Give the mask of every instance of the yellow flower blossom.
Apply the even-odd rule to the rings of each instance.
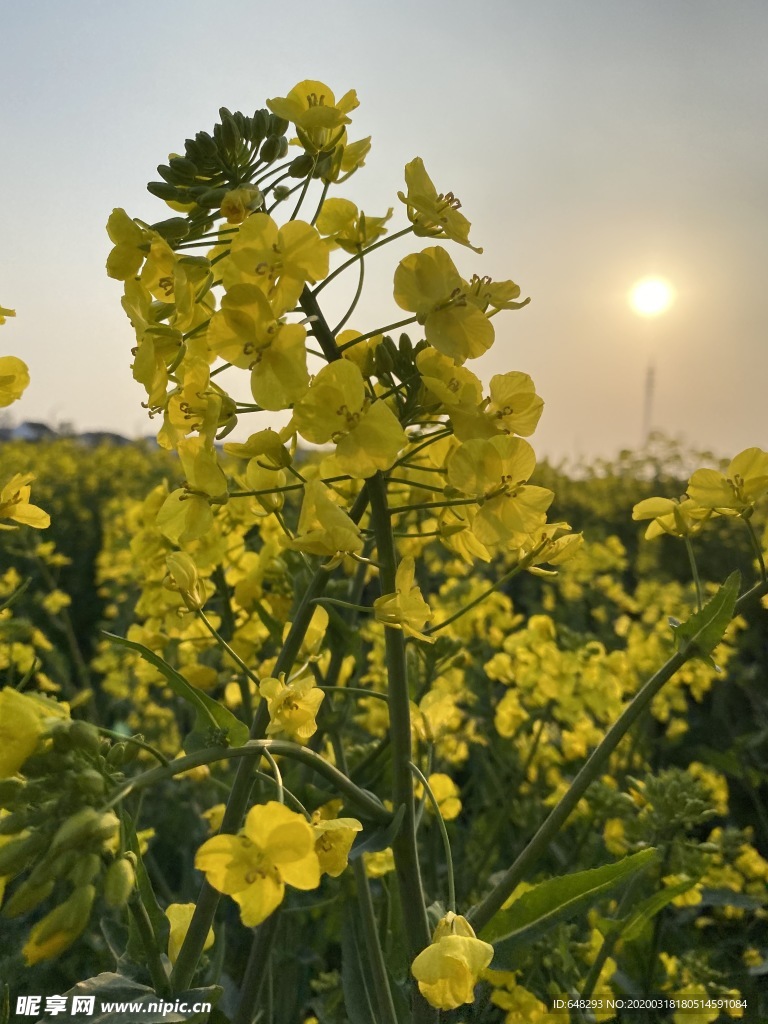
[[[315,834],[315,850],[319,860],[321,872],[337,878],[347,867],[349,854],[356,834],[362,830],[362,824],[354,818],[323,818],[320,811],[316,811],[312,818],[311,824]]]
[[[482,355],[493,344],[495,333],[493,325],[486,315],[474,303],[468,302],[463,287],[464,283],[447,251],[438,245],[408,256],[399,263],[394,276],[394,299],[401,308],[415,313],[420,324],[424,326],[426,340],[440,352],[459,363]]]
[[[20,359],[14,356],[1,356],[0,361],[0,408],[6,407],[19,399],[29,384],[30,379],[27,365]]]
[[[67,704],[60,704],[37,695],[21,693],[7,685],[0,692],[0,779],[15,775],[35,750],[41,737],[45,734],[45,720],[51,718],[69,718],[69,708]]]
[[[454,450],[447,463],[448,482],[463,494],[484,499],[472,525],[473,532],[484,545],[510,544],[520,546],[546,522],[546,512],[554,496],[550,490],[526,483],[535,468],[535,456],[530,445],[521,438],[499,435],[492,438],[469,440]]]
[[[251,388],[254,399],[264,408],[273,411],[286,408],[305,392],[309,381],[306,363],[305,328],[298,324],[286,324],[278,321],[268,298],[258,285],[249,283],[232,284],[222,300],[221,307],[213,316],[207,334],[208,345],[215,354],[238,367],[251,370]]]
[[[254,213],[244,222],[232,242],[230,256],[223,261],[222,277],[225,288],[229,291],[233,285],[242,282],[256,284],[266,294],[277,318],[294,308],[306,282],[314,283],[328,275],[329,249],[314,226],[302,221],[291,221],[280,228],[267,213]]]
[[[383,217],[366,216],[351,200],[340,198],[331,198],[325,200],[316,222],[316,228],[325,239],[330,249],[338,247],[351,254],[355,253],[371,244],[386,233],[385,223],[393,214],[391,207]]]
[[[493,947],[488,943],[476,938],[475,933],[465,918],[450,912],[438,924],[432,936],[432,943],[415,958],[411,968],[424,998],[434,1007],[441,1009],[452,1009],[473,1001],[475,987],[483,970],[487,967],[493,956]]]
[[[115,208],[109,218],[107,224],[107,232],[114,246],[108,256],[106,264],[108,276],[114,279],[126,281],[137,275],[150,249],[153,232],[130,218],[123,209]]]
[[[206,874],[209,884],[220,892],[232,896],[240,907],[243,924],[247,927],[255,927],[267,918],[283,900],[286,884],[302,890],[314,890],[320,883],[320,865],[315,849],[315,834],[303,816],[274,801],[254,806],[247,814],[243,831],[237,835],[218,835],[206,841],[197,852],[194,865]]]
[[[402,630],[407,635],[432,643],[436,639],[421,632],[423,627],[432,617],[432,613],[419,588],[415,583],[415,563],[413,557],[407,556],[401,560],[396,572],[395,593],[383,595],[374,601],[374,613],[377,620],[390,627]]]
[[[641,501],[633,507],[632,520],[639,521],[651,519],[645,534],[646,539],[651,539],[664,534],[680,537],[690,537],[698,534],[712,514],[712,510],[705,508],[690,498],[684,498],[679,501],[662,497],[652,497]]]
[[[331,149],[340,141],[344,126],[352,122],[347,115],[359,105],[356,92],[351,89],[337,101],[331,89],[323,83],[315,80],[304,80],[291,89],[287,97],[279,97],[267,100],[267,106],[274,114],[291,122],[296,126],[298,136],[305,148],[315,153]]]
[[[748,516],[759,499],[768,494],[768,452],[753,446],[740,453],[732,459],[724,474],[712,469],[700,469],[695,471],[690,479],[687,490],[689,497],[702,506],[724,514],[735,513]]]
[[[33,926],[22,951],[26,964],[31,966],[43,960],[50,959],[67,949],[79,936],[88,924],[91,909],[95,895],[94,885],[85,885],[76,888],[66,901],[56,907]]]
[[[0,325],[6,324],[6,318],[11,317],[16,317],[16,312],[14,310],[0,306]]]
[[[381,851],[362,854],[367,876],[373,878],[378,878],[394,871],[395,869],[393,850],[389,847]]]
[[[299,519],[297,534],[291,545],[295,549],[335,559],[341,553],[360,553],[363,548],[363,540],[359,529],[343,509],[339,507],[331,497],[329,489],[320,480],[313,480],[306,483]]]
[[[221,827],[226,809],[226,804],[220,802],[202,813],[201,816],[207,823],[209,832],[213,834],[217,833]]]
[[[451,821],[456,819],[460,813],[462,806],[460,796],[460,791],[452,779],[446,773],[433,773],[427,778],[430,788],[437,802],[442,816],[445,821]],[[422,783],[417,781],[414,787],[415,794],[420,800],[424,790]],[[435,813],[431,800],[427,799],[426,808],[428,813]]]
[[[371,402],[367,394],[362,374],[356,365],[346,360],[338,360],[322,368],[313,380],[305,395],[295,404],[293,421],[294,426],[306,440],[320,445],[332,440],[336,445],[334,461],[340,472],[359,478],[368,478],[378,471],[390,468],[407,439],[404,430],[384,401],[379,400]]]
[[[325,695],[321,689],[316,686],[312,677],[305,677],[286,683],[282,679],[266,678],[260,683],[259,690],[261,697],[267,700],[270,720],[266,735],[284,733],[297,743],[305,743],[317,730],[316,716]]]
[[[164,910],[170,924],[170,931],[168,941],[168,957],[174,965],[188,931],[195,908],[195,903],[172,903]],[[214,941],[214,930],[210,927],[203,947],[204,951],[210,948]]]
[[[50,524],[50,517],[46,512],[29,502],[31,490],[29,485],[34,478],[33,474],[15,474],[0,491],[0,521],[7,520],[37,529],[46,529]],[[15,529],[15,527],[0,522],[0,529]]]
[[[460,203],[453,193],[439,194],[431,179],[427,173],[422,159],[417,157],[406,165],[405,172],[407,195],[398,191],[398,198],[406,205],[408,216],[414,226],[414,233],[418,236],[424,236],[450,239],[472,248],[476,252],[481,253],[482,249],[471,245],[469,238],[470,223],[459,211]]]

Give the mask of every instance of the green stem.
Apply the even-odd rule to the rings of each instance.
[[[320,685],[319,688],[325,692],[337,693],[343,695],[348,694],[354,696],[360,696],[388,701],[387,695],[373,690],[366,689],[361,687],[339,686],[332,686]]]
[[[149,752],[162,764],[166,766],[170,763],[169,759],[153,746],[134,736],[128,736],[114,730],[104,727],[96,726],[98,732],[103,735],[108,736],[124,743],[131,743]]]
[[[423,509],[436,508],[448,508],[456,506],[471,505],[479,505],[478,498],[466,498],[464,499],[457,499],[450,501],[440,501],[428,502],[406,505],[392,507],[388,509],[388,514],[392,516],[410,511],[418,511]]]
[[[360,270],[358,283],[355,294],[349,307],[345,314],[339,322],[333,329],[332,333],[335,337],[346,324],[354,312],[359,302],[364,284],[365,268],[365,263],[361,256],[360,263]]]
[[[146,962],[154,988],[158,996],[165,997],[169,996],[171,991],[167,974],[163,965],[159,948],[148,914],[139,894],[138,890],[134,890],[128,905],[146,955]]]
[[[277,790],[277,800],[282,806],[285,802],[285,794],[282,775],[275,759],[266,747],[263,751],[264,756],[269,763],[274,776],[274,780]]]
[[[272,913],[256,931],[244,975],[237,1009],[233,1018],[233,1024],[250,1024],[255,1019],[261,993],[268,974],[272,950],[279,925],[280,916],[279,909]]]
[[[425,438],[413,449],[408,452],[394,463],[392,469],[403,464],[407,467],[412,458],[422,450],[439,440],[452,435],[453,429],[449,429],[437,430]],[[413,468],[420,470],[423,468],[418,466]]]
[[[317,155],[316,155],[311,169],[304,182],[300,196],[296,206],[290,218],[291,221],[295,220],[303,203],[307,193],[317,161]]]
[[[446,627],[481,603],[492,593],[519,573],[525,569],[540,548],[533,552],[525,559],[511,570],[498,579],[494,584],[483,592],[476,598],[469,602],[443,621],[426,629],[425,634],[430,635]]]
[[[697,655],[696,646],[688,645],[671,657],[643,686],[610,729],[577,774],[568,790],[548,816],[523,851],[487,896],[470,910],[466,916],[477,932],[481,930],[499,910],[529,869],[547,849],[590,785],[602,772],[610,756],[655,696],[672,676],[689,660]],[[737,600],[734,611],[734,618],[750,602],[768,592],[768,580],[754,586]]]
[[[324,183],[320,198],[314,215],[310,223],[314,226],[321,212],[331,184],[330,180],[326,180]]]
[[[287,757],[310,767],[319,775],[330,781],[338,791],[359,807],[361,811],[378,823],[386,825],[391,822],[392,816],[378,799],[356,785],[343,773],[310,748],[285,740],[258,739],[239,747],[208,747],[174,760],[167,765],[148,770],[123,785],[101,808],[105,811],[117,805],[130,794],[148,788],[193,768],[223,760],[236,759],[243,761],[271,754]]]
[[[239,655],[235,652],[214,627],[201,608],[197,608],[196,613],[219,645],[240,668],[246,676],[258,689],[261,682]],[[240,680],[240,689],[243,706],[250,720],[252,714],[252,708],[251,695],[247,680]]]
[[[362,857],[353,861],[353,869],[369,966],[371,970],[378,1007],[382,1024],[399,1024],[393,1001],[379,936],[369,883]]]
[[[446,826],[437,800],[425,776],[415,764],[411,763],[410,768],[416,777],[420,780],[433,807],[443,843],[447,871],[448,897],[448,910],[456,914],[456,898],[453,862],[450,844]]]
[[[339,347],[339,351],[343,353],[346,350],[369,339],[378,335],[384,335],[394,330],[417,322],[418,318],[414,316],[376,329],[360,336],[349,342]]]
[[[696,590],[697,598],[697,610],[701,612],[703,605],[702,587],[693,549],[690,539],[687,535],[684,539],[690,566]]]
[[[324,279],[314,290],[314,295],[318,294],[333,280],[346,269],[360,259],[384,245],[413,231],[413,226],[412,225],[382,239],[362,250],[346,261]]]
[[[412,749],[410,706],[404,636],[401,630],[384,628],[385,652],[389,688],[390,734],[392,753],[392,800],[394,808],[405,807],[405,814],[402,825],[392,844],[409,956],[411,960],[430,943],[430,932],[421,879],[416,836],[416,814],[411,773]],[[380,566],[381,596],[396,594],[397,557],[393,538],[384,476],[379,472],[368,480],[367,488],[370,499],[372,521]],[[414,1024],[424,1024],[437,1018],[414,985],[413,992]]]
[[[760,568],[761,580],[765,581],[767,577],[766,570],[766,566],[760,544],[751,521],[746,518],[742,518],[747,528],[754,551]]]

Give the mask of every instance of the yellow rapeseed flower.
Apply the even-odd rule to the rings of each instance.
[[[333,149],[345,135],[344,126],[352,122],[347,115],[359,105],[355,90],[350,90],[337,101],[332,90],[322,82],[311,80],[304,80],[290,90],[287,96],[267,99],[267,107],[278,116],[293,123],[296,127],[300,141],[311,153]]]
[[[476,938],[474,931],[465,918],[449,912],[438,924],[433,934],[432,943],[416,957],[412,965],[412,973],[418,982],[420,991],[429,1004],[440,1009],[452,1009],[473,1001],[475,988],[481,973],[489,964],[493,956],[493,947],[488,943]]]
[[[206,841],[197,852],[194,865],[205,873],[209,884],[218,891],[233,897],[240,907],[243,924],[247,927],[255,927],[267,918],[283,900],[286,884],[302,890],[314,890],[320,883],[320,865],[315,849],[315,833],[303,816],[274,801],[255,806],[248,812],[243,831],[237,835],[218,835]]]
[[[315,835],[315,850],[319,860],[321,872],[337,878],[347,867],[349,854],[356,834],[362,830],[362,824],[354,818],[323,818],[320,811],[316,811],[311,822]]]
[[[399,263],[394,276],[394,299],[400,307],[415,314],[424,327],[426,340],[439,351],[459,364],[483,354],[493,343],[495,336],[493,324],[478,306],[468,301],[463,287],[464,283],[447,251],[438,245],[407,256]]]
[[[745,449],[732,459],[724,474],[712,469],[698,469],[691,476],[687,490],[689,497],[702,506],[723,513],[750,514],[757,501],[768,493],[768,452],[756,447]]]
[[[375,600],[373,608],[376,619],[389,627],[402,630],[407,635],[432,643],[436,639],[423,634],[420,629],[432,618],[432,613],[419,588],[415,583],[415,563],[413,557],[409,556],[402,559],[396,571],[395,593],[383,595]]]
[[[398,191],[398,197],[406,206],[408,216],[414,226],[414,233],[418,236],[447,238],[472,248],[476,252],[481,253],[483,249],[471,245],[469,238],[470,223],[459,211],[460,203],[453,193],[439,194],[428,174],[420,157],[417,157],[405,166],[405,175],[407,194]]]
[[[356,478],[368,478],[378,471],[390,468],[407,439],[404,431],[396,417],[383,400],[369,401],[362,373],[356,365],[346,360],[338,360],[323,367],[315,377],[306,393],[294,406],[293,424],[305,439],[317,444],[324,444],[331,440],[336,444],[335,463],[341,473],[347,473]]]
[[[270,722],[266,735],[271,735],[284,733],[297,743],[305,743],[317,730],[316,716],[325,695],[323,691],[315,685],[313,677],[308,676],[286,683],[278,678],[265,678],[259,686],[260,697],[267,700]]]
[[[33,474],[17,474],[10,479],[0,491],[0,521],[7,520],[37,529],[46,529],[50,524],[50,516],[43,510],[29,502],[31,490],[29,485],[34,478]],[[0,522],[0,529],[15,529],[15,527]]]
[[[170,924],[170,930],[168,942],[168,957],[174,965],[189,928],[196,904],[192,903],[179,904],[173,902],[164,910]],[[203,947],[204,951],[210,948],[214,941],[214,930],[210,927]]]
[[[30,379],[27,365],[20,359],[14,356],[1,356],[0,361],[0,408],[6,407],[19,399],[29,384]],[[0,318],[0,323],[4,322]]]

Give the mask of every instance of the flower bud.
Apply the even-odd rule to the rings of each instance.
[[[109,907],[118,908],[125,905],[135,885],[135,873],[133,863],[126,857],[121,857],[113,862],[107,870],[104,880],[104,885],[103,889],[105,901]]]
[[[83,721],[74,721],[71,725],[69,736],[72,744],[75,748],[94,755],[98,754],[100,745],[100,737],[97,728],[90,723]]]
[[[13,918],[32,911],[44,901],[51,893],[55,886],[55,880],[51,878],[39,884],[31,885],[31,879],[25,880],[13,893],[3,906],[2,911],[3,916]]]
[[[0,780],[0,808],[12,808],[23,795],[25,784],[22,780],[13,777]]]
[[[100,873],[102,864],[100,856],[95,853],[90,853],[78,858],[67,877],[73,884],[76,888],[93,882]]]
[[[113,837],[119,829],[119,820],[113,812],[101,813],[90,807],[86,807],[74,814],[62,824],[54,836],[50,847],[52,851],[70,849],[85,843],[101,843]]]
[[[32,856],[38,852],[41,847],[41,838],[37,832],[32,835],[9,841],[0,848],[0,877],[12,877],[24,869],[29,863]]]
[[[166,583],[169,589],[177,589],[189,611],[201,610],[205,601],[201,593],[200,584],[196,567],[190,556],[183,552],[175,552],[167,556],[166,561],[171,580]]]
[[[34,926],[24,947],[23,952],[27,964],[31,965],[54,956],[68,948],[87,926],[96,892],[94,886],[88,885],[76,889],[66,901],[53,909],[50,913]]]

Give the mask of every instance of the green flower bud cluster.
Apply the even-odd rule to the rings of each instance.
[[[124,906],[135,884],[135,858],[132,853],[120,854],[120,820],[112,810],[100,810],[125,777],[119,768],[136,755],[137,745],[103,739],[96,728],[86,722],[66,719],[52,723],[45,748],[28,757],[23,766],[24,775],[0,780],[0,877],[6,881],[7,891],[1,914],[10,919],[30,913],[52,898],[57,905],[34,929],[26,953],[29,962],[45,958],[61,939],[50,945],[46,935],[70,935],[72,941],[84,929],[94,900],[100,891],[108,908]]]
[[[212,224],[210,212],[220,207],[223,197],[231,190],[251,183],[253,175],[287,154],[288,142],[286,135],[288,122],[265,109],[257,110],[251,117],[222,107],[219,112],[221,121],[214,126],[212,133],[198,132],[194,139],[185,140],[185,156],[171,155],[168,163],[157,168],[162,181],[150,182],[147,187],[150,193],[166,201],[187,206],[194,204],[189,222],[176,218],[186,228],[185,235],[194,235],[196,227],[204,230]],[[160,227],[167,227],[168,221],[152,227],[164,234]]]

